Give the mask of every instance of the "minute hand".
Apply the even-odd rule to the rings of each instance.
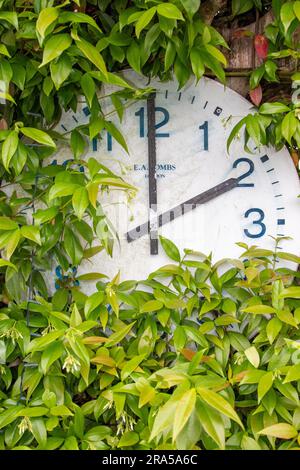
[[[205,203],[210,201],[231,190],[237,187],[239,183],[239,178],[231,178],[216,186],[169,210],[157,216],[157,226],[160,227],[185,214],[197,208],[197,206]],[[134,241],[149,233],[151,225],[149,220],[141,225],[127,232],[126,236],[129,243]]]

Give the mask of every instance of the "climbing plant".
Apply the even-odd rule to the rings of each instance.
[[[272,1],[177,0],[166,2],[151,0],[81,0],[60,2],[52,0],[0,0],[0,251],[1,306],[0,311],[0,449],[113,449],[117,448],[160,449],[248,449],[299,448],[299,300],[297,257],[277,250],[280,240],[275,241],[275,253],[241,245],[245,261],[231,260],[232,267],[222,274],[210,258],[188,251],[183,254],[168,240],[162,239],[162,244],[172,263],[154,273],[145,282],[109,280],[101,273],[77,274],[77,266],[103,249],[111,255],[116,236],[101,206],[101,194],[111,187],[123,190],[133,198],[135,189],[101,162],[85,156],[89,141],[106,130],[127,150],[126,140],[122,134],[123,101],[144,99],[152,91],[151,86],[141,90],[123,78],[122,70],[130,67],[140,74],[165,80],[175,76],[181,89],[192,76],[198,81],[206,72],[225,84],[228,46],[218,27],[218,20],[252,17],[272,8],[275,19],[263,35],[253,35],[255,50],[263,63],[251,73],[249,87],[254,104],[261,105],[259,88],[264,80],[277,82],[279,61],[283,56],[298,59],[297,30],[300,18],[300,2]],[[250,114],[234,129],[230,141],[246,126],[246,147],[250,138],[258,144],[299,146],[298,103],[263,103],[254,116]],[[87,124],[62,133],[56,128],[62,113],[75,109],[83,98],[90,113]],[[121,122],[117,127],[102,110],[101,91],[107,83],[112,88],[109,98]],[[74,158],[61,165],[55,163],[55,153],[63,146],[69,146]],[[278,269],[275,262],[278,257],[295,263],[295,271]],[[95,283],[95,293],[87,297],[81,287],[86,279]],[[55,267],[55,294],[50,293],[48,280]],[[296,70],[291,80],[299,80]],[[168,288],[161,280],[167,277]]]

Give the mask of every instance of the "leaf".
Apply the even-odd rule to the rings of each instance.
[[[137,73],[141,73],[141,56],[140,47],[136,41],[132,41],[130,45],[127,50],[126,54],[127,60],[129,64]]]
[[[260,435],[264,435],[271,436],[276,438],[285,439],[292,439],[295,437],[297,437],[298,433],[295,427],[287,423],[278,423],[267,427],[257,433]]]
[[[72,412],[64,405],[59,405],[52,407],[50,410],[51,415],[56,416],[71,416],[72,414]]]
[[[273,307],[266,305],[258,304],[260,305],[255,305],[242,309],[243,312],[250,313],[257,315],[272,314],[276,313],[276,311]]]
[[[135,371],[135,370],[143,360],[145,357],[145,355],[139,355],[135,357],[127,362],[126,362],[125,366],[121,369],[121,380],[123,381],[131,375],[131,373]]]
[[[258,368],[260,363],[260,357],[258,352],[254,345],[251,347],[245,350],[245,354],[250,363],[256,368]]]
[[[17,419],[18,415],[18,413],[25,407],[21,405],[17,406],[12,406],[9,408],[3,411],[1,411],[0,420],[0,429],[4,428]]]
[[[191,50],[190,55],[191,64],[193,72],[197,79],[198,80],[204,75],[205,69],[204,63],[202,59],[201,52],[197,47],[193,47]]]
[[[293,6],[294,10],[294,12],[298,20],[300,21],[300,1],[295,1]]]
[[[89,205],[89,198],[87,190],[85,187],[78,187],[80,188],[76,189],[73,195],[72,199],[72,203],[74,210],[75,214],[77,215],[78,219],[81,219]]]
[[[6,11],[0,11],[0,20],[4,20],[11,24],[11,25],[15,27],[15,29],[18,29],[18,17],[16,12]]]
[[[173,428],[173,443],[177,437],[184,427],[191,415],[194,410],[196,402],[196,390],[193,388],[184,393],[181,397],[177,404],[174,417]]]
[[[224,423],[222,418],[215,410],[210,407],[207,407],[199,398],[197,401],[196,408],[197,412],[201,425],[204,429],[207,434],[215,441],[221,450],[225,450],[225,430]]]
[[[264,103],[259,109],[259,113],[264,114],[270,115],[275,114],[280,114],[285,113],[290,111],[290,108],[282,103],[278,102],[273,102],[275,103]]]
[[[135,322],[133,322],[131,323],[125,327],[114,333],[109,337],[109,339],[106,344],[107,347],[113,346],[120,342],[131,330]]]
[[[94,28],[101,32],[101,30],[94,19],[91,16],[84,13],[78,11],[74,12],[68,11],[64,11],[59,14],[59,23],[71,22],[72,24],[77,23],[84,24],[88,24]],[[75,2],[79,5],[80,7],[79,2]]]
[[[50,201],[56,198],[61,197],[69,196],[75,193],[76,190],[81,187],[77,184],[69,183],[61,183],[59,182],[54,184],[51,188],[49,192],[49,199]]]
[[[83,254],[83,250],[80,242],[78,238],[74,233],[69,227],[65,227],[64,232],[64,245],[65,249],[73,264],[73,265],[78,266],[81,261]]]
[[[271,370],[270,372],[266,372],[260,379],[258,383],[258,390],[257,388],[258,396],[258,402],[260,403],[262,399],[271,388],[273,384],[273,373]]]
[[[258,34],[257,34],[254,39],[254,44],[257,56],[262,59],[266,59],[268,54],[269,44],[268,40],[264,35]]]
[[[292,381],[299,381],[300,379],[300,364],[295,364],[297,365],[290,366],[284,381],[283,384],[288,383]]]
[[[44,49],[43,56],[43,60],[39,67],[40,68],[44,66],[58,57],[67,49],[71,46],[72,40],[71,36],[68,34],[56,34],[47,39]]]
[[[77,46],[84,55],[93,64],[103,73],[106,78],[107,76],[107,70],[105,62],[103,58],[95,46],[81,38],[80,39],[75,41]]]
[[[137,432],[130,431],[126,431],[121,437],[119,441],[117,446],[118,448],[125,447],[133,446],[139,442],[139,434],[135,433]]]
[[[30,343],[27,351],[29,354],[29,352],[33,353],[37,351],[41,351],[45,350],[48,345],[52,343],[59,338],[64,335],[64,330],[57,330],[46,334],[45,335],[38,338],[33,339]]]
[[[291,24],[295,18],[295,13],[293,7],[293,2],[289,2],[283,4],[280,11],[280,18],[284,27],[284,28],[286,34]]]
[[[4,166],[7,171],[8,171],[10,162],[18,147],[19,142],[18,133],[15,131],[11,131],[8,136],[5,140],[2,147],[2,158],[3,166]]]
[[[295,112],[291,110],[284,118],[282,122],[281,129],[283,137],[287,140],[291,146],[292,140],[298,126],[298,122],[299,122],[295,116]]]
[[[47,432],[44,420],[40,418],[36,418],[31,420],[32,432],[33,435],[41,447],[45,446],[47,442]]]
[[[273,317],[268,323],[266,329],[267,336],[270,343],[271,344],[272,344],[278,335],[282,328],[282,323],[277,317]]]
[[[157,436],[163,432],[167,431],[172,425],[174,420],[174,415],[177,405],[178,400],[170,399],[161,407],[159,409],[154,421],[149,441],[151,441]]]
[[[281,298],[291,298],[300,299],[300,287],[293,286],[288,288],[283,289],[280,295],[278,296]]]
[[[258,107],[260,104],[262,100],[262,89],[261,85],[258,85],[257,87],[251,90],[250,91],[250,97],[253,104]]]
[[[158,7],[153,7],[151,8],[146,10],[139,18],[135,26],[135,32],[137,37],[139,38],[141,32],[151,21],[156,12],[157,8]]]
[[[50,64],[50,68],[51,78],[53,82],[56,89],[57,91],[61,86],[65,81],[66,81],[70,74],[72,70],[72,63],[70,59],[67,54],[62,54],[56,61],[52,61]]]
[[[96,89],[94,81],[90,74],[86,73],[81,77],[80,81],[82,89],[87,100],[87,102],[90,108],[92,106],[92,102],[96,92]]]
[[[20,239],[20,230],[18,229],[16,230],[10,234],[8,241],[6,245],[6,255],[8,259],[9,260],[17,247],[19,243]]]
[[[48,408],[39,406],[32,406],[34,407],[23,408],[18,414],[18,416],[34,417],[38,417],[43,416],[48,413]]]
[[[30,226],[22,226],[21,229],[21,235],[24,237],[33,241],[39,245],[41,245],[41,243],[40,232],[39,227],[32,225]]]
[[[39,129],[26,127],[23,127],[19,129],[21,133],[31,139],[43,145],[49,146],[55,148],[56,148],[56,146],[54,142],[50,136],[45,132]]]
[[[174,260],[175,261],[180,262],[181,256],[180,258],[180,253],[178,249],[174,243],[166,238],[162,236],[160,236],[160,241],[164,250],[170,259]]]
[[[64,349],[63,343],[60,341],[55,340],[46,347],[43,352],[41,357],[40,364],[40,368],[43,374],[46,375],[51,365],[58,359],[62,356]]]
[[[164,3],[160,3],[157,7],[157,13],[161,16],[165,17],[169,19],[181,20],[185,20],[184,19],[181,12],[175,5],[171,3],[166,2]]]
[[[11,219],[7,217],[1,216],[0,219],[0,230],[9,231],[18,229],[18,224],[14,221]],[[299,290],[300,292],[300,287]]]
[[[84,312],[86,318],[88,317],[89,313],[90,313],[102,303],[104,299],[104,293],[102,292],[97,292],[88,297],[85,303]]]
[[[202,400],[215,409],[239,424],[243,430],[244,427],[239,417],[235,411],[232,407],[222,396],[215,392],[211,390],[207,389],[203,387],[197,387],[197,392]]]
[[[0,267],[8,266],[10,267],[16,271],[17,271],[18,268],[12,263],[6,260],[2,259],[0,259]]]
[[[161,309],[163,307],[163,303],[161,301],[157,300],[151,300],[147,302],[140,308],[140,313],[144,313],[157,311]]]
[[[56,8],[52,7],[48,7],[41,10],[36,23],[36,28],[41,37],[44,39],[47,28],[57,19],[59,14],[59,10]]]

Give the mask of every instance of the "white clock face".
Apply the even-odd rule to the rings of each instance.
[[[157,90],[155,102],[156,110],[156,149],[157,213],[161,214],[232,178],[239,178],[239,185],[158,228],[160,234],[173,241],[181,250],[188,248],[208,254],[212,252],[214,260],[230,257],[239,257],[241,250],[235,243],[240,242],[272,249],[275,242],[269,237],[288,236],[293,239],[281,242],[282,249],[299,254],[300,238],[298,223],[300,203],[297,197],[300,193],[299,179],[287,150],[261,149],[253,154],[246,153],[243,147],[243,141],[233,143],[229,155],[226,150],[227,139],[232,128],[251,109],[251,104],[236,93],[212,80],[205,78],[197,85],[191,81],[183,90],[178,91],[176,82],[150,84]],[[81,269],[88,271],[94,270],[113,277],[120,269],[121,279],[146,278],[150,272],[170,262],[159,245],[158,254],[150,254],[150,242],[148,232],[129,243],[126,234],[138,228],[149,220],[149,189],[147,119],[147,103],[142,100],[126,106],[122,123],[112,114],[112,119],[125,136],[129,150],[129,156],[109,134],[102,134],[102,140],[94,139],[85,158],[93,157],[119,174],[125,169],[124,179],[139,189],[129,206],[125,192],[112,190],[109,194],[100,198],[104,210],[119,234],[120,242],[114,244],[113,259],[103,252],[92,258],[93,268],[88,264]],[[76,114],[69,112],[62,118],[60,130],[68,131],[76,125],[88,122],[88,108],[83,104]],[[126,78],[141,87],[147,85],[147,81],[128,72]],[[109,102],[101,101],[106,113],[111,111]],[[70,158],[64,151],[58,160]]]

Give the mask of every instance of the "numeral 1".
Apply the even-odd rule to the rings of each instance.
[[[205,121],[203,125],[199,126],[199,129],[204,131],[204,151],[208,151],[209,147],[209,136],[208,121]]]

